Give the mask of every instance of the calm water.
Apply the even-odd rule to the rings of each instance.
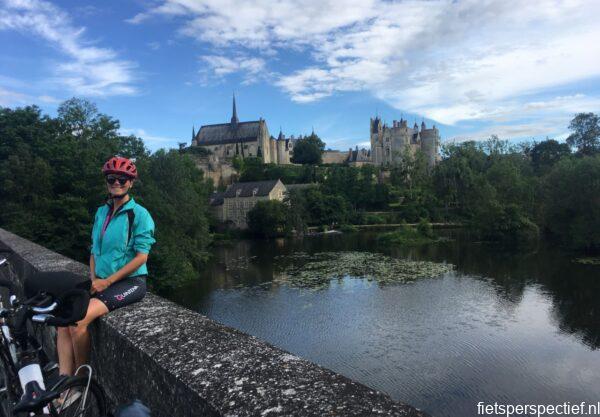
[[[600,400],[600,267],[572,264],[567,253],[538,247],[523,253],[509,253],[492,246],[470,243],[455,232],[457,241],[409,249],[378,246],[373,234],[332,235],[308,238],[302,240],[242,241],[231,246],[216,248],[214,260],[200,275],[197,282],[173,296],[173,300],[225,324],[232,326],[379,390],[437,416],[475,416],[477,401],[519,404],[558,404],[566,401],[596,403]],[[411,283],[381,287],[362,279],[334,280],[325,290],[309,291],[269,283],[274,277],[273,257],[297,252],[348,251],[375,251],[401,258],[447,262],[456,265],[456,271],[443,276]]]

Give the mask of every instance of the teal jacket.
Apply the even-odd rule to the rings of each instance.
[[[107,215],[113,209],[110,201],[97,209],[92,232],[92,241],[91,254],[94,255],[96,278],[107,278],[127,264],[139,253],[149,254],[152,244],[155,244],[154,233],[155,225],[149,212],[143,207],[131,199],[120,207],[107,226],[104,236],[101,237],[102,228]],[[127,245],[129,226],[128,210],[134,210],[134,219],[131,228],[131,237]],[[147,266],[144,264],[128,276],[147,275]]]

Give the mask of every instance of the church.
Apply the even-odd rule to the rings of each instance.
[[[265,163],[290,164],[291,155],[293,148],[293,140],[285,138],[281,130],[277,139],[270,135],[266,121],[260,117],[258,121],[250,121],[240,122],[237,116],[236,103],[234,95],[232,115],[230,123],[203,125],[197,133],[193,127],[191,146],[202,146],[210,151],[214,156],[221,160],[231,159],[237,156],[242,158],[251,157],[258,157]]]

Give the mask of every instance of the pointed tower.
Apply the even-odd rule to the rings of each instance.
[[[191,146],[197,146],[197,141],[196,137],[195,126],[193,126],[191,142]]]
[[[233,94],[233,107],[231,121],[231,126],[235,128],[239,122],[237,115],[236,106],[235,94]]]
[[[289,164],[289,154],[286,150],[286,144],[285,137],[280,126],[280,131],[276,142],[277,160],[277,164]]]

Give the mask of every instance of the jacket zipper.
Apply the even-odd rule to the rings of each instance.
[[[102,230],[101,230],[99,254],[100,256],[102,253],[102,245],[104,237],[110,224],[116,216],[123,212],[122,208],[123,208],[126,203],[125,204],[119,207],[116,212],[111,217],[106,227],[104,235],[102,235]],[[109,209],[112,210],[112,206],[109,206]]]

